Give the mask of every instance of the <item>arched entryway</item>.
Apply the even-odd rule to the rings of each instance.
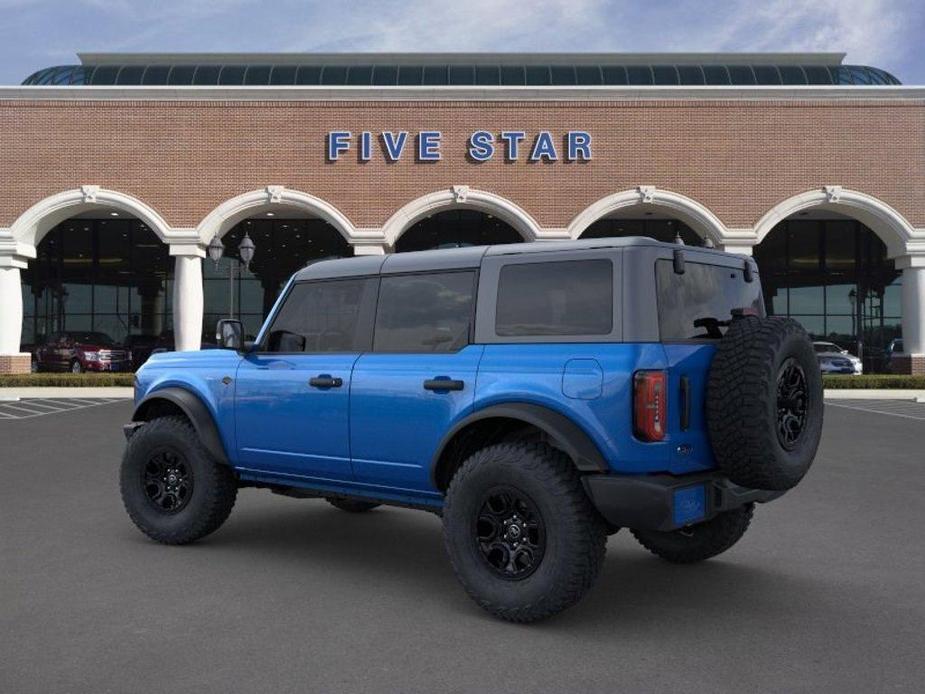
[[[472,209],[452,209],[434,213],[414,223],[400,235],[394,246],[395,252],[401,252],[444,248],[512,243],[518,243],[524,240],[521,234],[506,222],[492,214]]]
[[[861,357],[867,372],[888,371],[892,342],[901,336],[902,299],[901,294],[902,274],[888,256],[888,246],[871,228],[851,217],[827,210],[811,209],[799,212],[779,222],[754,249],[754,256],[759,266],[768,314],[792,317],[800,322],[815,340],[834,343]]]
[[[223,256],[217,263],[208,256],[203,262],[204,313],[203,318],[203,340],[207,343],[214,342],[215,324],[219,318],[233,317],[242,320],[249,340],[255,336],[289,278],[297,271],[312,261],[353,255],[352,249],[341,232],[328,222],[297,208],[276,206],[239,221],[221,236]],[[245,235],[253,242],[253,258],[248,266],[241,261],[240,247]]]
[[[22,351],[29,352],[65,334],[85,334],[102,345],[124,346],[132,350],[135,368],[156,348],[173,349],[172,282],[174,265],[168,247],[147,223],[122,211],[100,208],[73,216],[44,231],[36,248],[36,256],[22,272],[23,325],[22,332]]]
[[[703,241],[699,235],[684,222],[659,211],[641,211],[632,209],[626,211],[623,216],[608,217],[592,223],[581,235],[581,239],[638,236],[651,238],[664,242],[675,242],[679,238],[687,245],[702,245]]]

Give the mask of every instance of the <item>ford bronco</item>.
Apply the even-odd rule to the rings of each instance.
[[[216,331],[221,349],[153,355],[136,375],[136,402],[121,468],[121,494],[129,515],[141,532],[164,544],[190,543],[218,529],[232,510],[239,487],[256,487],[299,498],[322,498],[346,512],[359,513],[387,504],[430,510],[441,516],[446,550],[461,585],[481,607],[506,620],[529,623],[573,606],[591,588],[603,563],[607,535],[625,527],[647,549],[669,562],[694,563],[727,551],[745,534],[756,504],[773,500],[798,483],[811,465],[820,439],[823,415],[821,377],[811,341],[799,323],[766,315],[755,261],[713,249],[665,244],[644,237],[464,248],[319,261],[292,276],[253,343],[244,343],[241,322],[221,320]]]

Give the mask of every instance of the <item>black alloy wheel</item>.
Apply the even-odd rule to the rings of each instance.
[[[777,435],[780,443],[786,450],[793,450],[805,428],[807,408],[808,392],[806,377],[805,373],[797,360],[791,357],[782,364],[777,381]]]
[[[492,571],[506,580],[521,580],[532,574],[539,566],[545,552],[546,534],[542,517],[532,500],[520,491],[507,487],[496,487],[487,493],[479,511],[475,526],[475,535],[480,555]]]
[[[150,457],[143,470],[142,481],[145,495],[149,502],[162,513],[171,514],[177,513],[185,507],[191,497],[193,489],[193,472],[183,456],[175,451],[161,450],[156,452]]]

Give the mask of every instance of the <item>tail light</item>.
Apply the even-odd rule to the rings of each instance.
[[[637,438],[644,441],[652,442],[664,440],[665,435],[666,413],[667,408],[666,375],[665,371],[637,371],[634,376],[634,397],[633,401],[634,421],[634,432]]]

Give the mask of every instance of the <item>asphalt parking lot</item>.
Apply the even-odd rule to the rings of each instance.
[[[457,584],[443,553],[437,516],[392,508],[352,516],[315,500],[296,500],[244,489],[229,522],[212,537],[186,548],[163,547],[146,540],[125,517],[117,491],[117,467],[123,444],[120,425],[129,416],[130,403],[123,401],[45,416],[0,421],[0,692],[601,692],[700,691],[847,692],[920,691],[925,675],[925,458],[925,404],[920,418],[870,411],[870,404],[827,406],[824,440],[816,465],[802,485],[779,501],[757,509],[752,529],[733,551],[699,566],[676,567],[649,556],[624,531],[610,539],[605,569],[596,588],[581,605],[545,623],[521,627],[495,621],[472,604]]]

